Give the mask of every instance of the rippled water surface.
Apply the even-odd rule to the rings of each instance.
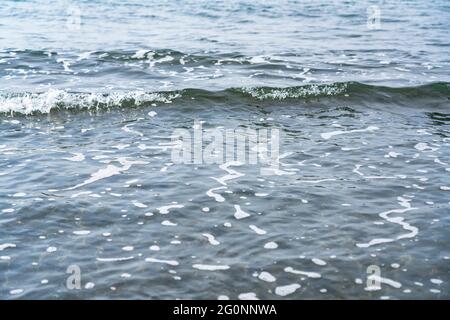
[[[0,17],[0,299],[30,298],[35,299],[147,299],[313,299],[449,299],[450,265],[450,148],[450,66],[449,53],[450,7],[448,1],[151,1],[2,1]],[[180,128],[189,132],[227,129],[280,130],[280,153],[276,169],[264,174],[265,165],[230,160],[213,163],[182,164],[174,162],[175,134]],[[71,290],[65,285],[73,266],[81,271],[81,289]],[[368,270],[379,269],[380,290],[368,289]],[[374,4],[380,9],[380,26],[374,29],[367,20]]]

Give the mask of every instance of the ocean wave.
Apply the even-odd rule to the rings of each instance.
[[[41,93],[10,93],[0,95],[0,113],[17,113],[21,114],[48,113],[55,109],[98,109],[112,107],[131,107],[153,102],[169,103],[180,95],[176,93],[166,92],[151,92],[149,93],[141,91],[118,92],[106,93],[73,93],[62,90],[57,90],[52,89]]]
[[[347,83],[337,83],[339,84],[325,85],[311,85],[298,87],[282,88],[261,87],[257,88],[247,88],[239,89],[242,93],[247,94],[254,98],[258,100],[278,100],[295,99],[311,97],[316,97],[333,96],[341,94],[345,92],[347,88]]]
[[[97,93],[80,93],[51,89],[45,92],[35,93],[0,93],[0,114],[45,114],[53,111],[69,109],[82,110],[90,109],[95,110],[110,108],[129,108],[145,106],[157,103],[168,104],[173,102],[182,101],[192,104],[200,104],[204,102],[232,102],[239,101],[245,103],[261,103],[266,102],[273,103],[302,101],[307,103],[311,99],[343,98],[349,101],[358,101],[365,104],[373,102],[407,103],[415,100],[426,99],[432,99],[436,102],[447,105],[450,98],[450,83],[436,83],[412,87],[403,87],[397,88],[369,85],[356,82],[349,82],[345,83],[319,84],[282,88],[270,87],[256,87],[230,88],[220,91],[211,91],[199,89],[186,89],[171,91],[149,92],[139,91]]]

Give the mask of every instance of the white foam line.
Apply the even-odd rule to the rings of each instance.
[[[231,161],[223,164],[219,166],[222,170],[226,171],[228,174],[220,178],[211,177],[217,181],[221,184],[223,185],[227,185],[226,181],[239,178],[240,177],[246,175],[235,170],[228,168],[231,166],[239,166],[244,165],[240,162],[236,161]]]
[[[235,170],[228,168],[231,166],[241,166],[242,164],[241,162],[235,161],[229,161],[219,166],[221,170],[225,170],[228,174],[220,178],[212,177],[211,178],[223,185],[220,187],[213,188],[209,189],[206,193],[206,195],[215,199],[215,201],[220,202],[224,202],[225,198],[221,195],[213,192],[217,190],[227,189],[226,184],[227,186],[227,181],[238,178],[245,175],[245,174],[239,172]]]
[[[355,169],[353,169],[353,172],[361,176],[365,176],[364,175],[361,171],[358,170],[363,166],[359,164],[357,164],[356,166],[355,164]]]
[[[92,183],[102,179],[108,178],[115,175],[120,174],[123,170],[123,169],[113,165],[108,165],[107,167],[99,170],[91,175],[91,178],[73,187],[68,188],[67,190],[73,190],[78,188]]]
[[[239,219],[243,219],[248,217],[251,215],[244,211],[243,211],[239,205],[234,205],[235,211],[234,217],[239,220]]]
[[[301,287],[301,285],[296,283],[288,285],[276,287],[275,290],[275,294],[283,297],[291,294]]]
[[[136,201],[132,203],[134,204],[133,205],[139,208],[147,208],[148,206],[140,202]]]
[[[366,248],[371,246],[380,244],[385,243],[394,242],[394,241],[406,238],[411,238],[415,237],[418,233],[418,228],[413,226],[406,222],[404,222],[404,217],[390,217],[389,215],[393,213],[403,213],[409,211],[419,209],[411,207],[410,202],[411,200],[406,199],[402,197],[398,197],[399,204],[404,208],[402,209],[395,209],[383,212],[379,214],[380,217],[389,222],[400,225],[405,230],[410,232],[405,234],[400,235],[395,238],[377,238],[372,240],[367,243],[361,243],[355,244],[361,248]]]
[[[92,191],[81,191],[83,192],[76,193],[72,195],[71,194],[71,198],[75,198],[80,196],[83,195],[88,195],[92,193]]]
[[[259,279],[268,282],[274,282],[276,281],[276,277],[275,277],[271,274],[269,272],[263,271],[258,276]]]
[[[280,160],[285,158],[293,154],[293,152],[287,152],[280,155],[277,158],[273,159],[268,159],[264,155],[264,153],[260,153],[261,150],[258,149],[258,156],[265,160],[269,160],[268,167],[261,168],[261,173],[265,175],[275,175],[279,176],[286,175],[295,175],[297,170],[298,169],[291,169],[281,170],[280,167],[283,166],[288,166],[288,165],[280,161]],[[267,148],[265,150],[267,153]]]
[[[263,235],[267,234],[267,231],[264,230],[254,225],[249,225],[249,228],[257,234],[259,235]]]
[[[145,261],[148,262],[158,263],[167,264],[173,266],[177,266],[180,264],[177,261],[173,260],[164,260],[153,258],[146,258]]]
[[[2,250],[9,248],[14,248],[17,246],[14,244],[10,243],[6,243],[4,244],[0,244],[0,251],[4,251]]]
[[[228,270],[230,267],[227,265],[214,265],[198,264],[194,264],[192,267],[199,270],[207,271],[211,271]]]
[[[118,167],[114,165],[109,165],[105,168],[99,170],[91,175],[91,178],[75,186],[65,189],[66,190],[73,190],[81,187],[95,182],[102,179],[108,178],[115,175],[119,174],[130,169],[132,165],[137,164],[148,164],[148,162],[142,161],[130,161],[123,157],[116,160],[121,163],[122,167]]]
[[[209,189],[206,193],[206,195],[215,199],[215,201],[219,202],[223,202],[225,201],[224,197],[219,194],[214,193],[214,191],[223,189],[227,189],[227,187],[221,186],[223,187],[218,187]]]
[[[321,266],[325,266],[327,264],[324,260],[317,258],[312,258],[312,262],[316,264],[317,265]]]
[[[361,132],[375,131],[380,129],[379,128],[375,126],[369,126],[368,128],[362,129],[348,130],[346,131],[340,130],[321,134],[321,137],[326,140],[331,138],[334,136],[345,134]]]
[[[140,104],[152,101],[156,102],[169,103],[174,99],[181,96],[178,94],[168,96],[158,93],[148,93],[141,91],[119,92],[112,92],[107,95],[100,93],[71,93],[61,90],[50,89],[46,92],[40,93],[28,93],[23,95],[11,94],[6,95],[0,97],[0,112],[19,112],[25,114],[29,114],[36,111],[43,113],[48,113],[54,108],[58,108],[63,104],[65,109],[76,108],[90,108],[95,109],[101,104],[108,106],[112,106],[119,105],[128,100],[134,100],[136,104]],[[58,62],[62,62],[66,71],[70,71],[68,61],[59,60]]]
[[[104,262],[110,262],[125,261],[134,259],[134,256],[128,256],[130,257],[125,257],[109,258],[96,258],[97,261]]]
[[[78,231],[73,231],[73,234],[78,235],[86,235],[90,234],[91,231],[87,230],[76,230]]]
[[[313,272],[308,272],[304,271],[296,270],[291,267],[287,267],[283,270],[286,272],[295,274],[302,275],[306,276],[310,278],[321,278],[321,276],[319,273]]]
[[[184,206],[185,205],[177,204],[173,204],[171,205],[163,206],[156,209],[161,213],[159,214],[168,214],[170,211],[170,209],[179,208],[183,208]]]
[[[211,245],[219,245],[220,243],[221,242],[217,241],[213,235],[207,233],[203,233],[202,236],[206,237],[208,241]]]

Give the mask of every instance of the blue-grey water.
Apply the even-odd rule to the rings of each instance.
[[[449,299],[450,277],[450,2],[417,0],[344,1],[306,0],[138,1],[2,0],[0,6],[0,299],[354,299]],[[192,132],[200,130],[268,129],[280,131],[280,155],[272,174],[263,174],[264,165],[232,161],[183,164],[174,162],[174,131],[182,129]]]

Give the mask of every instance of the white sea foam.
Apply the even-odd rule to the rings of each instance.
[[[179,262],[175,260],[164,260],[153,258],[146,258],[145,261],[147,262],[156,263],[167,264],[173,266],[178,266],[179,264]]]
[[[78,235],[86,235],[90,234],[90,231],[88,230],[76,230],[78,231],[73,231],[73,234]]]
[[[16,244],[10,243],[6,243],[4,244],[0,244],[0,251],[2,251],[8,248],[15,248],[16,246]]]
[[[248,293],[242,293],[238,295],[238,299],[241,300],[259,300],[256,295],[256,293],[250,292]]]
[[[213,188],[209,189],[206,193],[206,195],[215,199],[215,201],[219,202],[223,202],[225,201],[224,197],[219,194],[213,192],[217,190],[226,189],[226,187],[216,187],[218,188]]]
[[[313,258],[312,261],[314,263],[317,265],[321,266],[325,266],[327,263],[325,261],[318,258]]]
[[[161,225],[168,226],[177,226],[177,224],[172,222],[168,220],[165,220],[161,222]]]
[[[248,61],[249,63],[254,64],[268,63],[268,62],[265,58],[264,56],[255,56],[251,58]]]
[[[231,161],[223,164],[219,166],[222,170],[226,171],[228,174],[222,177],[218,178],[213,178],[221,184],[223,185],[227,185],[227,181],[231,180],[236,179],[245,175],[245,174],[239,172],[228,167],[233,166],[239,166],[244,165],[240,162],[236,161]]]
[[[417,227],[413,226],[406,222],[405,222],[403,217],[390,217],[390,214],[394,214],[405,213],[405,212],[418,209],[411,207],[410,200],[403,197],[398,197],[399,204],[404,208],[400,209],[395,209],[386,211],[379,214],[380,217],[389,222],[400,225],[405,230],[410,232],[400,235],[394,238],[377,238],[372,240],[367,243],[357,243],[356,245],[361,248],[366,248],[375,245],[392,242],[398,240],[406,238],[411,238],[415,237],[418,233],[419,229]]]
[[[16,112],[24,114],[29,114],[34,112],[47,113],[56,108],[69,109],[79,108],[80,109],[96,109],[102,106],[110,107],[123,105],[126,102],[133,101],[137,106],[147,102],[155,102],[168,103],[181,96],[177,94],[149,93],[142,91],[118,92],[112,92],[107,94],[101,93],[71,93],[63,90],[49,89],[48,91],[40,93],[12,94],[4,94],[0,95],[0,113],[12,112]]]
[[[268,195],[268,193],[255,193],[255,196],[258,197],[264,197]]]
[[[136,201],[132,203],[134,204],[133,205],[139,208],[147,208],[148,206],[140,202]]]
[[[86,282],[85,289],[93,289],[95,286],[96,285],[92,282],[88,282],[87,284]]]
[[[326,140],[338,135],[353,133],[366,132],[374,131],[379,130],[379,128],[375,126],[370,126],[364,129],[359,129],[343,131],[343,130],[336,131],[324,133],[321,134],[321,137]]]
[[[123,167],[118,167],[114,165],[109,165],[105,168],[99,170],[91,175],[91,177],[85,181],[79,184],[72,187],[65,189],[70,190],[76,189],[81,187],[112,176],[120,174],[125,171],[129,170],[132,165],[139,164],[146,164],[149,162],[136,160],[137,161],[128,160],[124,157],[116,159]]]
[[[150,51],[143,49],[136,51],[136,53],[132,56],[131,56],[132,58],[141,59],[146,57],[146,54]]]
[[[11,290],[10,293],[12,295],[18,295],[24,292],[24,290],[22,289],[13,289],[15,290]]]
[[[239,205],[234,205],[235,211],[234,217],[239,220],[239,219],[243,219],[251,216],[249,215],[251,214],[246,213],[248,212],[243,211]]]
[[[264,230],[254,225],[249,225],[249,228],[255,232],[255,233],[259,235],[263,235],[267,234],[267,231]]]
[[[296,283],[294,284],[292,284],[284,286],[280,286],[275,288],[275,294],[281,296],[286,296],[291,294],[301,287],[301,285]]]
[[[301,98],[319,96],[331,96],[339,94],[345,92],[346,88],[346,84],[336,85],[313,85],[301,87],[289,88],[273,88],[269,89],[263,88],[244,88],[241,90],[245,93],[250,95],[254,98],[260,100],[280,100]]]
[[[443,281],[439,279],[433,279],[435,278],[431,279],[430,280],[431,283],[439,285],[443,283]]]
[[[271,274],[268,272],[265,271],[261,272],[258,276],[259,279],[267,282],[275,282],[276,280],[276,278]]]
[[[131,256],[127,257],[123,257],[105,258],[96,258],[97,261],[104,262],[115,262],[126,261],[134,259],[134,256]]]
[[[220,242],[216,240],[214,236],[208,233],[203,233],[202,236],[206,237],[208,241],[210,244],[216,246],[214,245],[219,245],[220,243]]]
[[[437,293],[435,294],[441,293],[441,291],[437,289],[430,289],[429,291],[432,293]]]
[[[272,241],[273,242],[269,242],[264,245],[264,248],[267,249],[274,249],[278,248],[278,244],[277,243]]]
[[[175,204],[168,205],[157,208],[157,209],[160,213],[161,214],[167,214],[169,213],[171,209],[178,208],[182,208],[185,206],[180,204],[175,203]]]
[[[216,265],[198,264],[194,264],[192,267],[199,270],[208,271],[213,271],[228,270],[230,267],[227,265]]]
[[[302,275],[306,276],[310,278],[321,278],[321,276],[320,274],[315,272],[311,272],[296,270],[291,267],[287,267],[283,270],[286,272],[295,274]]]

